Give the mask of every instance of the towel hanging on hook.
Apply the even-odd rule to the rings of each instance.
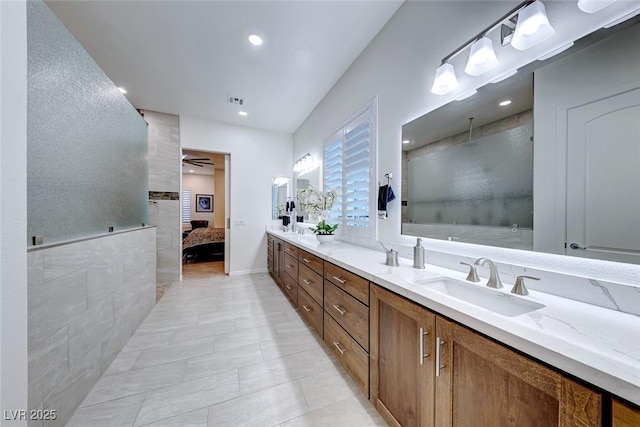
[[[388,217],[388,211],[387,206],[389,202],[393,201],[396,197],[391,186],[391,181],[392,175],[393,174],[389,173],[384,175],[387,177],[387,184],[385,185],[379,186],[378,197],[378,214],[379,218],[383,219]]]

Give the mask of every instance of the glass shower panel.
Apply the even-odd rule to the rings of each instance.
[[[529,228],[533,227],[533,156],[532,125],[528,124],[496,134],[475,139],[465,143],[451,144],[417,158],[408,160],[408,222],[418,224],[450,224]]]
[[[147,162],[147,124],[139,114],[44,2],[30,0],[27,4],[28,56],[28,143],[27,150],[28,236],[42,236],[45,244],[105,233],[112,226],[115,230],[135,227],[147,222],[148,185]]]

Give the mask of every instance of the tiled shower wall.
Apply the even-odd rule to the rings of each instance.
[[[149,140],[148,162],[149,178],[149,205],[148,209],[149,223],[157,227],[157,283],[179,281],[180,277],[182,230],[181,223],[180,187],[181,167],[180,127],[179,116],[144,110],[143,115],[149,126],[148,132]]]
[[[57,410],[57,420],[47,421],[31,421],[28,426],[63,426],[155,304],[156,270],[156,227],[138,229],[58,246],[33,249],[28,253],[28,389],[29,409]]]

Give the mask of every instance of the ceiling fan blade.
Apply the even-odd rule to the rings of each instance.
[[[198,161],[194,163],[196,163],[206,165],[214,165],[214,163],[206,162]]]
[[[197,163],[191,162],[193,161],[185,160],[184,162],[188,163],[188,164],[200,167],[204,167],[204,166]]]
[[[206,160],[208,161],[211,159],[207,158],[190,158],[186,160],[195,161],[202,161]]]

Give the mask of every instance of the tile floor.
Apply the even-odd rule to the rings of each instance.
[[[172,284],[86,398],[67,425],[72,427],[131,426],[178,427],[241,426],[386,426],[384,422],[324,344],[301,319],[295,309],[267,274],[228,277],[221,274],[219,266],[193,265],[184,271],[185,281]]]

